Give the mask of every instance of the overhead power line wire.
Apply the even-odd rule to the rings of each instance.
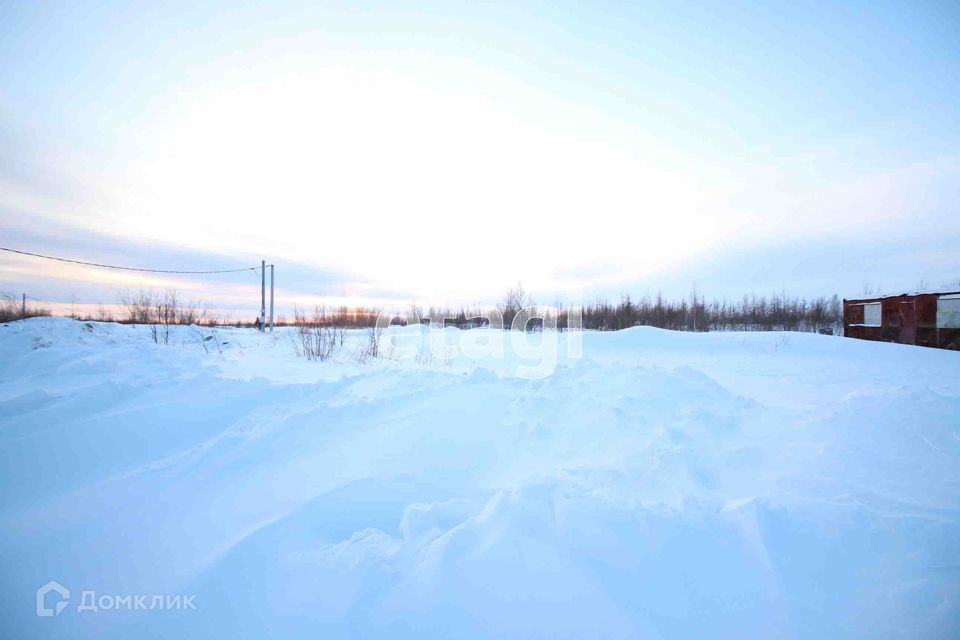
[[[252,267],[223,270],[183,270],[139,268],[113,265],[83,261],[39,254],[0,246],[0,250],[12,253],[57,261],[62,262],[109,269],[140,272],[176,274],[214,274],[233,273],[247,271],[259,272],[260,267]]]

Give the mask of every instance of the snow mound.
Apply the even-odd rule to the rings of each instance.
[[[514,375],[522,359],[504,334],[481,329],[470,335],[504,343],[503,357],[360,361],[348,356],[321,363],[296,359],[288,332],[263,335],[241,329],[206,329],[176,327],[168,344],[154,344],[148,328],[47,318],[0,326],[0,549],[0,636],[20,638],[401,637],[633,638],[750,637],[837,638],[949,638],[960,626],[960,353],[801,334],[681,334],[646,328],[582,336],[582,358],[563,348],[570,336],[542,335],[559,341],[555,371],[536,380]],[[193,595],[195,608],[142,610],[128,605],[82,609],[84,591],[114,596]],[[70,590],[70,604],[57,616],[37,617],[35,590],[53,579]],[[349,335],[347,351],[363,344],[365,333]]]

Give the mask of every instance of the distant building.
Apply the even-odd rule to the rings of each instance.
[[[844,335],[855,338],[960,350],[960,291],[953,292],[904,294],[861,299],[843,300],[843,313]]]

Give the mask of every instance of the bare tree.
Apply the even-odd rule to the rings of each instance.
[[[518,314],[529,304],[528,297],[519,281],[516,286],[508,289],[504,296],[503,301],[497,306],[503,318],[504,327],[512,327],[514,320]]]

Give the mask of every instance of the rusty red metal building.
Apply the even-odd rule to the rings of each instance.
[[[855,338],[960,350],[960,291],[935,293],[916,293],[858,299],[843,299],[843,313],[844,335]]]

